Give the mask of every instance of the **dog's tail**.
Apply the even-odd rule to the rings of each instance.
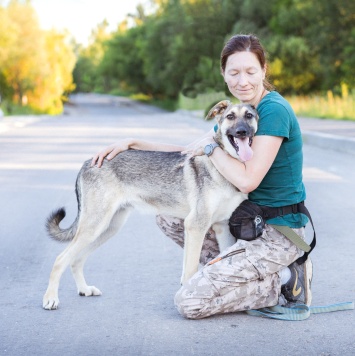
[[[47,219],[46,224],[46,229],[50,237],[58,241],[63,242],[71,241],[74,237],[77,229],[77,221],[78,217],[70,227],[65,229],[60,229],[59,224],[65,217],[66,213],[64,208],[60,208],[59,210],[53,211]]]

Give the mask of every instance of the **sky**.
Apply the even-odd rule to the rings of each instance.
[[[86,44],[92,30],[105,19],[109,22],[110,30],[116,29],[118,24],[123,20],[128,13],[134,13],[138,4],[146,4],[150,2],[146,0],[32,0],[31,2],[39,17],[41,28],[45,30],[54,28],[60,30],[67,29],[75,38],[79,43]]]

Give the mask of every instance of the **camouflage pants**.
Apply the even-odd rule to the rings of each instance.
[[[297,259],[303,253],[290,240],[267,224],[261,237],[251,241],[239,240],[232,246],[219,254],[218,245],[214,233],[211,228],[205,238],[200,261],[205,264],[191,279],[182,286],[175,296],[175,304],[179,312],[186,318],[197,319],[217,314],[241,311],[277,305],[280,294],[281,287],[279,271]],[[166,235],[183,247],[184,233],[183,220],[166,216],[157,216],[157,224]],[[304,228],[293,230],[304,238]],[[217,256],[222,258],[213,263]]]

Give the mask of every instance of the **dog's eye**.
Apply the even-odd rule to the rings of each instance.
[[[252,119],[253,118],[253,114],[249,112],[246,113],[246,118],[248,119]]]
[[[230,120],[234,120],[234,115],[233,114],[229,114],[225,117]]]

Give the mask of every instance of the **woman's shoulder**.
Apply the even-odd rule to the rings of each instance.
[[[288,116],[295,116],[295,115],[291,106],[287,100],[280,94],[276,91],[272,91],[269,93],[262,99],[257,108],[257,110],[260,116],[263,116],[263,114],[273,113],[284,114]]]
[[[276,91],[271,91],[261,100],[258,106],[258,108],[267,105],[289,105],[287,100],[279,93]]]

